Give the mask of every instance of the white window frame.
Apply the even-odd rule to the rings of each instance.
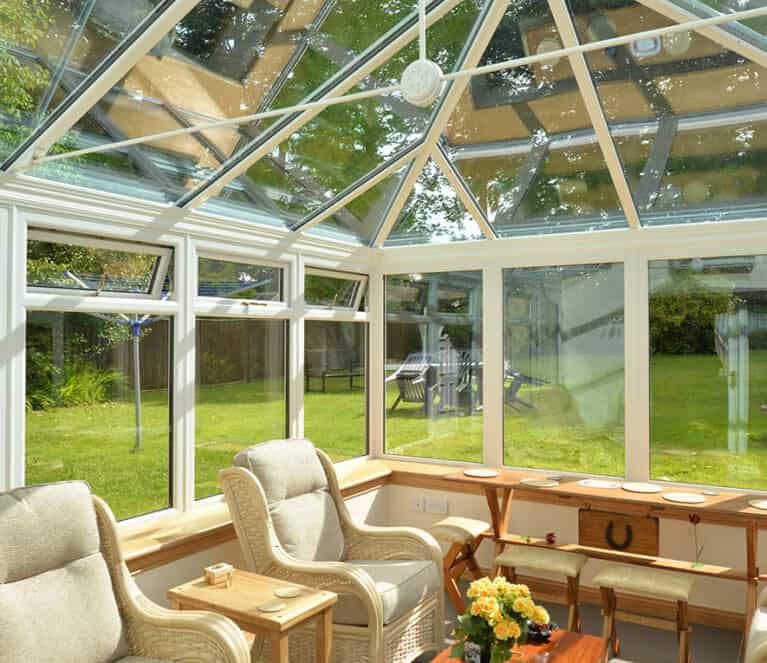
[[[38,229],[30,227],[27,231],[27,241],[40,241],[48,243],[118,251],[136,254],[152,255],[159,258],[151,276],[149,291],[145,293],[104,290],[100,292],[90,288],[62,288],[47,286],[28,286],[25,279],[26,291],[31,293],[52,294],[77,297],[82,296],[112,298],[149,299],[156,300],[161,298],[164,283],[173,254],[173,248],[134,242],[106,239],[85,235]]]

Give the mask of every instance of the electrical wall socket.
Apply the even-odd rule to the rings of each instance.
[[[425,505],[426,501],[424,497],[418,497],[413,500],[412,505],[412,510],[416,512],[425,512]]]
[[[440,498],[425,498],[425,510],[427,513],[439,515],[448,515],[448,500]]]

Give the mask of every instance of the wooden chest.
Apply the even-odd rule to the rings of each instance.
[[[637,554],[659,556],[659,525],[657,517],[633,515],[586,509],[579,509],[579,545],[595,547]]]

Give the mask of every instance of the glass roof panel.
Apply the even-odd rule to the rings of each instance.
[[[451,117],[443,137],[450,157],[497,232],[504,235],[583,230],[626,225],[568,60],[564,58],[481,76],[474,77]],[[562,48],[559,35],[545,0],[530,0],[524,3],[511,5],[484,54],[481,64],[488,64]]]
[[[55,2],[13,2],[0,13],[0,61],[2,65],[2,78],[0,85],[0,158],[6,158],[56,109],[66,96],[61,81],[67,75],[75,87],[117,48],[127,35],[160,4],[160,0],[72,0]],[[158,54],[168,47],[168,40],[164,40],[155,48]]]
[[[767,162],[767,80],[764,69],[696,32],[684,32],[586,54],[587,60],[644,224],[713,221],[763,215],[767,209],[767,182],[763,176]],[[674,22],[632,1],[581,0],[574,5],[576,23],[582,40],[592,41],[670,25]]]
[[[430,158],[416,181],[413,191],[384,245],[389,246],[429,243],[443,243],[452,241],[484,239],[484,235],[475,220],[466,210],[454,189],[434,161]]]
[[[250,203],[232,194],[246,182],[257,188],[275,184],[275,169],[285,174],[280,195],[269,194],[291,224],[306,217],[377,167],[394,158],[398,152],[412,145],[422,137],[430,119],[430,109],[421,109],[406,103],[399,93],[329,108],[305,125],[213,198],[200,207],[204,211],[220,209],[218,199]],[[429,57],[440,63],[444,71],[452,70],[479,13],[475,0],[464,0],[429,29],[428,38]],[[326,81],[336,71],[326,50],[301,60],[272,104],[275,109],[300,102],[304,96]],[[397,84],[405,67],[418,56],[417,42],[412,42],[355,87],[354,92]],[[405,3],[412,9],[415,3]]]
[[[391,174],[369,190],[355,198],[345,207],[331,217],[321,222],[307,231],[311,234],[339,237],[343,239],[353,239],[367,245],[374,239],[376,232],[397,189],[397,186],[408,167],[406,166]]]
[[[203,0],[175,28],[163,45],[140,59],[119,85],[99,101],[87,116],[53,148],[54,152],[87,146],[92,141],[108,142],[255,113],[270,106],[281,89],[292,91],[297,101],[329,78],[355,57],[344,40],[349,40],[344,28],[352,14],[369,27],[355,31],[354,45],[363,50],[412,10],[411,3],[400,2],[380,4],[371,0]],[[176,201],[187,191],[196,189],[220,167],[221,163],[261,131],[257,125],[216,130],[149,144],[123,151],[88,157],[80,163],[60,162],[32,174],[128,193],[153,200]],[[280,162],[260,166],[267,189],[260,188],[255,181],[237,182],[228,191],[229,200],[218,202],[218,208],[263,222],[282,213],[285,189],[293,194],[287,208],[294,204],[299,210],[292,216],[300,218],[306,208],[291,199],[308,196],[309,186],[291,181],[291,175]],[[372,101],[362,115],[384,114]],[[60,87],[78,82],[69,71]]]

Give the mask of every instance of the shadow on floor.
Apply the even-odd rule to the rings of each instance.
[[[678,663],[676,634],[630,623],[618,622],[618,632],[621,642],[621,657],[612,659],[611,663]],[[695,624],[691,636],[692,663],[740,663],[739,653],[742,637],[742,633]],[[601,636],[601,615],[598,607],[591,605],[581,605],[583,632]],[[561,625],[567,625],[567,612],[565,606],[543,603],[549,611],[553,621]],[[446,639],[456,626],[456,613],[446,597]],[[429,663],[434,657],[428,655],[418,658],[416,663]]]

